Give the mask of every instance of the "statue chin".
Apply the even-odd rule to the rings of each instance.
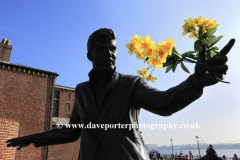
[[[117,67],[113,66],[107,66],[109,67],[99,68],[94,67],[95,70],[98,70],[102,72],[111,72],[112,71]]]

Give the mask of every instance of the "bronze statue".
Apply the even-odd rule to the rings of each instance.
[[[103,28],[96,31],[90,35],[87,45],[88,52],[87,57],[93,63],[93,68],[89,74],[90,80],[77,85],[75,91],[75,105],[70,120],[70,124],[84,124],[86,127],[90,122],[93,124],[130,124],[134,125],[138,124],[138,116],[141,108],[145,109],[153,113],[163,116],[169,116],[185,107],[197,99],[202,95],[204,87],[216,84],[218,82],[212,72],[216,73],[221,80],[228,69],[227,63],[227,54],[234,44],[235,40],[233,38],[221,51],[222,55],[213,57],[204,63],[212,64],[207,67],[196,63],[194,74],[190,76],[180,84],[165,91],[161,91],[151,87],[138,76],[127,75],[116,72],[115,62],[117,57],[117,45],[115,33],[110,29]],[[64,127],[60,129],[55,129],[45,132],[18,138],[11,139],[7,141],[8,147],[13,146],[20,146],[18,150],[29,145],[30,143],[34,143],[35,147],[67,143],[75,141],[81,136],[81,145],[78,159],[85,160],[108,160],[112,159],[127,160],[144,160],[148,159],[148,154],[142,137],[138,128],[109,128],[106,130],[103,128],[90,129],[84,128],[68,128]]]

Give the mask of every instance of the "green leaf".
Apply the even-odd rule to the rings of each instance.
[[[202,38],[202,32],[203,26],[202,24],[199,28],[198,33],[200,38],[201,36]]]
[[[208,45],[209,41],[208,43],[205,39],[202,39],[201,42],[202,42],[206,45]]]
[[[213,50],[210,50],[210,54],[213,56],[217,55],[218,53]]]
[[[216,55],[221,55],[221,53],[215,50],[212,50],[216,53],[218,54]]]
[[[191,55],[196,52],[194,51],[189,51],[184,53],[183,52],[182,57],[187,57],[185,56]]]
[[[173,53],[171,56],[166,59],[166,63],[163,63],[163,67],[170,66],[168,65],[173,64],[177,61],[178,57],[176,56],[177,57],[173,56]]]
[[[210,50],[218,50],[220,49],[216,46],[212,47],[211,46]]]
[[[213,28],[209,30],[206,34],[207,37],[211,36],[213,34],[217,31],[217,28]]]
[[[172,64],[168,66],[166,70],[166,74],[168,72],[172,69]]]
[[[195,41],[194,46],[194,51],[197,52],[201,52],[202,48],[202,42],[200,40],[196,40],[198,41]]]
[[[210,45],[208,46],[210,47],[217,43],[223,36],[220,36],[216,38],[209,41]]]
[[[210,39],[208,40],[211,40],[217,37],[213,35],[210,36],[206,38]]]
[[[179,60],[177,60],[173,66],[172,69],[172,70],[174,73],[179,62]]]
[[[193,51],[189,51],[182,54],[183,59],[184,57],[188,57],[193,59],[196,60],[200,60],[197,55],[192,54],[196,52]]]
[[[188,73],[190,73],[188,69],[186,67],[183,62],[181,62],[181,66],[184,71]]]

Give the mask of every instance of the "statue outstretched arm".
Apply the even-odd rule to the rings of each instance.
[[[50,145],[62,144],[77,141],[81,134],[81,128],[77,127],[78,128],[67,128],[65,125],[61,128],[59,128],[51,130],[46,132],[34,134],[33,137],[33,142],[35,146],[36,147]],[[69,124],[81,124],[79,115],[76,109],[76,105],[75,105],[71,115]]]
[[[18,150],[19,150],[23,147],[25,147],[29,145],[30,143],[34,143],[35,147],[50,145],[62,144],[72,142],[78,140],[81,134],[81,129],[79,128],[66,128],[66,126],[64,126],[60,129],[55,129],[48,131],[31,135],[11,139],[6,142],[8,147],[13,146],[11,147],[19,146]],[[80,124],[80,117],[76,107],[77,107],[76,103],[75,102],[74,108],[72,112],[69,124]]]
[[[148,85],[148,83],[143,80],[139,78],[135,85],[134,93],[133,94],[135,107],[139,108],[143,108],[149,111],[158,115],[165,116],[169,116],[178,111],[184,108],[197,99],[201,96],[203,92],[202,88],[196,90],[193,86],[194,86],[194,75],[191,75],[184,81],[178,85],[169,89],[165,91],[161,91]]]

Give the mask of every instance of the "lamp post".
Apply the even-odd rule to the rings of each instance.
[[[172,160],[173,158],[173,140],[171,138],[170,142],[171,140],[172,150]]]
[[[192,152],[190,151],[189,150],[190,160],[192,160]]]
[[[199,158],[201,155],[200,154],[199,141],[198,142],[199,138],[198,136],[194,137],[196,138],[198,146],[199,154]]]

